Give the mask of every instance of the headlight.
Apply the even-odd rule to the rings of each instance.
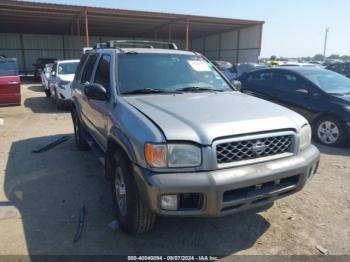
[[[70,81],[66,81],[62,80],[58,83],[58,87],[62,89],[68,88],[70,83]]]
[[[299,134],[300,146],[299,145],[300,150],[302,150],[309,146],[311,143],[311,136],[312,134],[310,125],[307,124],[302,127]]]
[[[153,167],[193,167],[201,165],[201,149],[195,145],[187,144],[153,144],[147,143],[145,146],[145,152],[146,160],[149,165]]]

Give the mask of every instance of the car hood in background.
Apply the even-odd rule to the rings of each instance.
[[[209,145],[217,138],[259,132],[284,129],[294,129],[299,131],[300,127],[308,122],[302,116],[288,109],[266,101],[237,92],[226,92],[222,93],[191,93],[168,95],[169,94],[149,95],[125,96],[126,101],[148,117],[159,127],[161,128],[167,140],[174,140],[191,141],[205,145]]]
[[[67,81],[71,81],[72,82],[74,78],[75,74],[68,74],[66,75],[59,75],[59,78],[62,80]]]

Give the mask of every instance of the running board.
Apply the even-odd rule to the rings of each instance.
[[[91,136],[90,134],[85,134],[85,137],[86,141],[90,147],[93,152],[97,155],[98,159],[104,167],[105,165],[105,154],[98,144],[95,141]]]

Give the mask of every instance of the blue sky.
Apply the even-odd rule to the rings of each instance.
[[[323,53],[324,36],[326,27],[330,27],[329,38],[327,52],[328,55],[333,54],[350,55],[350,31],[349,20],[350,0],[245,0],[184,0],[88,0],[80,1],[58,0],[50,1],[32,0],[36,2],[58,3],[135,10],[178,13],[243,19],[262,20],[266,22],[264,26],[262,55],[263,57],[272,55],[293,57],[313,55],[317,53]]]

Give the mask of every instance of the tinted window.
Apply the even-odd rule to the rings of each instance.
[[[110,63],[111,59],[109,55],[103,55],[100,60],[98,66],[96,70],[95,78],[94,82],[100,84],[108,90],[110,87]]]
[[[88,56],[88,53],[84,54],[80,60],[80,61],[76,69],[75,75],[75,79],[77,80],[80,74],[80,72]]]
[[[92,72],[94,67],[95,62],[96,62],[98,55],[99,54],[92,54],[88,59],[84,69],[83,72],[81,80],[82,83],[85,83],[90,81]]]
[[[304,88],[305,90],[306,85],[302,78],[301,78],[298,76],[292,74],[286,73],[278,73],[276,77],[275,83],[274,87],[281,90],[290,92],[294,92],[295,90],[302,89]]]
[[[328,93],[343,94],[350,94],[350,79],[342,75],[332,71],[326,70],[314,70],[310,71],[300,72],[301,74],[319,87],[324,91]]]
[[[263,87],[268,87],[272,85],[273,76],[273,72],[269,71],[265,71],[263,72],[256,72],[251,74],[247,77],[247,81],[248,85],[253,85]]]
[[[76,68],[78,64],[78,62],[74,62],[70,63],[60,63],[58,66],[58,74],[61,75],[74,74],[76,70]]]
[[[150,88],[168,91],[189,87],[199,87],[212,89],[233,90],[214,68],[212,64],[208,62],[198,55],[162,54],[129,54],[125,53],[119,55],[118,59],[119,63],[118,81],[119,87],[121,93]]]
[[[17,64],[15,61],[11,61],[5,60],[1,61],[0,59],[0,77],[9,76],[16,76],[18,75]]]

